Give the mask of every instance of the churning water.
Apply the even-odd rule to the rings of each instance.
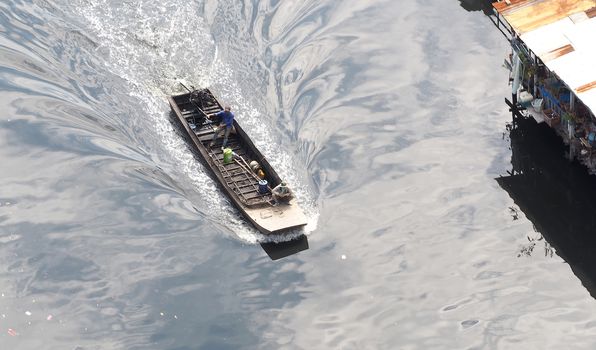
[[[221,1],[5,0],[0,3],[0,257],[0,349],[592,349],[596,343],[596,305],[593,294],[591,201],[584,193],[595,180],[564,160],[564,151],[542,126],[529,125],[510,134],[505,125],[511,118],[502,99],[508,95],[507,72],[500,67],[509,45],[485,15],[490,12],[486,1],[330,1]],[[183,91],[180,83],[213,88],[223,102],[231,104],[239,120],[280,174],[291,183],[308,217],[308,250],[272,262],[257,243],[270,241],[242,220],[170,122],[166,96]]]

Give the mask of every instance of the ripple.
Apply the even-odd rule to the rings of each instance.
[[[477,320],[466,320],[461,322],[461,325],[463,329],[467,329],[476,325],[479,321]]]
[[[156,349],[209,348],[260,349],[295,348],[303,349],[590,348],[594,338],[594,301],[578,277],[584,270],[581,264],[567,265],[560,256],[515,258],[519,245],[536,235],[528,214],[513,221],[507,211],[513,202],[492,179],[510,163],[511,154],[499,131],[510,118],[501,99],[508,89],[498,68],[508,45],[483,14],[465,12],[457,2],[327,1],[266,1],[216,2],[77,0],[37,0],[0,3],[0,83],[4,116],[0,122],[0,158],[3,162],[0,201],[0,322],[5,331],[2,346],[17,349],[73,348]],[[255,243],[268,240],[244,222],[172,126],[165,97],[178,90],[178,80],[211,87],[238,112],[238,116],[272,163],[295,187],[310,220],[308,232],[316,232],[307,251],[271,262]]]

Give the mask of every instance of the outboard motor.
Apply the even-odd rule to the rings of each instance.
[[[190,92],[189,101],[194,105],[197,110],[196,116],[197,114],[198,116],[193,118],[195,126],[198,128],[202,127],[206,120],[206,117],[202,111],[204,103],[203,104],[204,97],[203,99],[204,90],[198,90],[193,88],[193,91]]]

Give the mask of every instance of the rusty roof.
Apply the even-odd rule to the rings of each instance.
[[[516,32],[518,36],[535,29],[555,22],[575,14],[583,12],[589,15],[596,11],[596,0],[507,0],[493,3],[493,7],[503,16]]]
[[[507,0],[493,3],[493,7],[502,15],[521,40],[531,50],[543,61],[545,65],[561,79],[592,112],[596,114],[596,0]]]

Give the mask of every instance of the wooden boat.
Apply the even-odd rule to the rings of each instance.
[[[282,182],[278,175],[235,119],[234,127],[229,136],[226,148],[230,148],[233,152],[232,159],[225,157],[228,162],[224,162],[224,152],[221,148],[224,137],[219,137],[211,148],[210,144],[219,121],[211,121],[206,116],[223,110],[222,105],[209,89],[201,89],[178,95],[170,96],[168,100],[174,115],[173,120],[181,124],[183,133],[187,136],[200,157],[211,171],[231,201],[244,216],[248,220],[261,232],[265,234],[276,234],[307,225],[307,221],[305,216],[294,198],[287,204],[280,203],[276,206],[270,190]],[[261,181],[261,192],[259,188],[259,178],[250,165],[251,161],[257,161],[265,174],[266,186]]]

